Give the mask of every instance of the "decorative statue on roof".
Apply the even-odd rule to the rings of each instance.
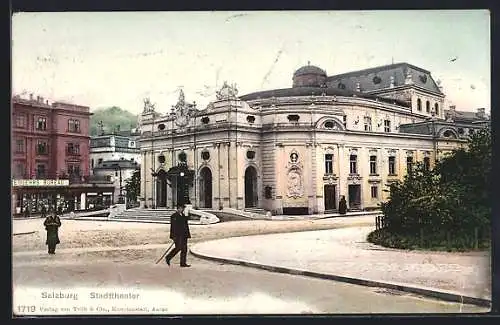
[[[99,135],[104,135],[104,126],[102,120],[97,123],[98,127],[98,131]]]
[[[410,70],[411,69],[408,69],[405,80],[405,84],[413,84],[413,79],[412,74]]]
[[[149,97],[147,97],[143,100],[144,102],[144,106],[143,113],[150,113],[155,111],[155,105],[151,103]]]
[[[186,103],[185,98],[185,96],[183,90],[181,89],[179,94],[179,98],[177,104],[173,107],[175,116],[176,116],[176,125],[180,127],[183,127],[187,125],[191,114],[192,109],[194,109],[195,105]]]
[[[228,85],[226,81],[224,81],[224,83],[222,87],[219,91],[216,92],[216,96],[217,100],[232,99],[236,99],[238,94],[238,90],[237,89],[236,84]]]

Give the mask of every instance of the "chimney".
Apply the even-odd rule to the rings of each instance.
[[[481,119],[485,117],[485,108],[478,108],[477,111],[476,115],[478,118],[482,118]]]
[[[29,95],[29,100],[32,101],[33,101],[33,95],[31,92]]]

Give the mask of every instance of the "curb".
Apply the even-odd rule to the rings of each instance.
[[[12,236],[22,235],[33,234],[37,232],[38,231],[31,231],[29,232],[23,232],[17,233],[13,233]]]
[[[244,261],[211,256],[198,253],[190,249],[190,253],[194,256],[203,259],[230,264],[243,266],[266,270],[272,272],[306,276],[310,277],[349,283],[363,286],[384,288],[421,295],[446,301],[451,302],[476,305],[477,306],[491,308],[491,301],[486,299],[460,295],[455,293],[439,291],[391,283],[342,276],[309,271],[298,270],[284,267],[273,266],[251,262]]]

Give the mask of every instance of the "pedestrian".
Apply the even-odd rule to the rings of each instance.
[[[60,243],[60,241],[58,235],[58,230],[61,225],[61,222],[59,216],[58,217],[56,213],[52,214],[48,214],[50,215],[45,219],[44,224],[45,228],[47,232],[46,245],[48,245],[48,254],[55,254],[56,245]]]
[[[47,210],[44,204],[43,206],[42,204],[41,213],[42,218],[45,218],[46,216]]]
[[[346,214],[347,208],[347,203],[345,197],[346,196],[342,196],[339,203],[339,209],[338,207],[339,214],[344,215]]]
[[[184,214],[185,204],[177,204],[177,208],[176,212],[171,215],[170,220],[170,238],[174,240],[175,246],[173,250],[165,257],[166,262],[170,267],[170,262],[173,257],[180,251],[180,267],[191,267],[186,263],[187,253],[187,246],[188,238],[191,238],[188,222],[188,217]]]

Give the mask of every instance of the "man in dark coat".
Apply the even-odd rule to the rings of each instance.
[[[46,216],[47,210],[44,204],[43,206],[42,204],[41,213],[42,218],[45,218]]]
[[[58,230],[61,225],[61,222],[58,216],[54,213],[53,215],[51,214],[45,219],[44,224],[45,228],[47,232],[46,244],[48,245],[48,253],[51,254],[55,254],[55,251],[56,245],[60,243],[60,241],[58,235]]]
[[[342,196],[339,203],[339,209],[338,207],[339,214],[343,215],[346,214],[347,208],[347,203],[345,197],[346,196]]]
[[[187,253],[187,246],[188,238],[191,238],[188,222],[188,217],[184,214],[185,204],[177,204],[177,211],[171,215],[170,220],[170,238],[175,242],[175,247],[165,258],[167,263],[170,267],[170,262],[173,257],[180,251],[180,267],[191,267],[186,263]]]

